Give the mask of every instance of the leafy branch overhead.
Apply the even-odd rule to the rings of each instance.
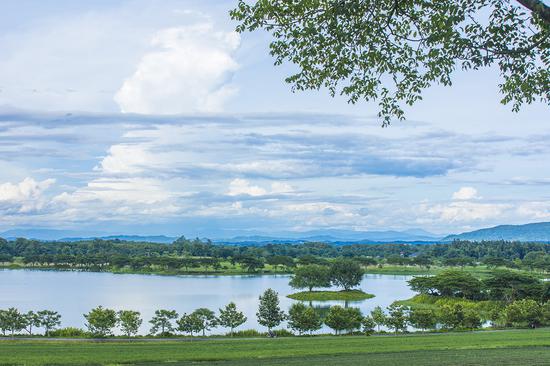
[[[542,1],[530,0],[260,0],[252,5],[240,0],[236,8],[230,12],[231,17],[239,22],[236,30],[240,32],[262,29],[268,31],[273,37],[270,47],[276,66],[288,61],[298,66],[299,72],[286,78],[293,90],[302,90],[327,88],[332,96],[339,94],[346,95],[351,104],[361,100],[378,101],[379,115],[385,127],[393,119],[404,119],[403,105],[412,105],[422,98],[422,91],[434,84],[452,85],[452,72],[457,69],[476,70],[497,64],[503,81],[499,85],[503,104],[511,103],[513,111],[518,111],[522,105],[540,101],[550,105],[550,7]]]

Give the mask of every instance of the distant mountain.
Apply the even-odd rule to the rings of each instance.
[[[501,225],[490,228],[482,229],[455,235],[450,235],[441,240],[447,242],[455,240],[467,240],[471,241],[494,240],[521,241],[525,242],[529,241],[536,242],[546,242],[550,243],[550,222],[543,222],[539,223],[533,223],[521,225]]]
[[[10,240],[13,240],[17,238],[23,238],[47,241],[54,241],[73,242],[93,239],[97,238],[107,240],[113,240],[118,239],[122,241],[143,242],[149,242],[167,244],[172,242],[177,238],[160,235],[146,236],[134,235],[107,235],[103,232],[65,230],[47,229],[14,229],[0,233],[0,237]]]
[[[413,229],[405,231],[357,231],[333,229],[327,230],[319,230],[303,232],[288,232],[277,235],[263,235],[237,236],[230,239],[216,239],[215,242],[224,243],[255,243],[278,242],[311,242],[315,241],[319,242],[346,243],[364,242],[362,243],[375,242],[433,242],[438,241],[441,237],[420,229]]]
[[[150,236],[128,235],[113,235],[111,236],[89,237],[84,238],[80,237],[72,237],[58,239],[57,241],[68,242],[74,242],[94,239],[96,238],[104,240],[117,240],[133,242],[144,242],[166,244],[170,244],[176,240],[176,237],[170,237],[162,235]]]

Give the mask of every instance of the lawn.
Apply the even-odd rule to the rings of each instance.
[[[399,364],[416,365],[519,365],[550,365],[550,329],[532,330],[486,331],[481,332],[420,335],[335,337],[331,336],[267,339],[241,339],[152,342],[108,342],[97,343],[77,341],[0,341],[0,364],[19,365],[110,365],[120,364],[153,365],[161,363],[172,365],[283,365],[312,365],[322,363],[333,365],[395,365]]]
[[[360,290],[343,290],[341,291],[308,291],[300,292],[288,295],[287,297],[295,300],[306,301],[329,301],[333,300],[348,301],[359,301],[375,297],[374,295],[366,293]]]

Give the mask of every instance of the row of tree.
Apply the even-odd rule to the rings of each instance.
[[[289,328],[301,335],[314,332],[322,328],[323,324],[334,330],[335,334],[350,333],[362,331],[368,335],[384,326],[396,333],[406,331],[409,326],[423,330],[431,330],[440,327],[451,330],[480,328],[485,320],[490,320],[494,326],[528,326],[534,328],[543,325],[550,325],[550,302],[540,303],[531,299],[523,299],[514,301],[505,306],[501,306],[496,303],[489,311],[483,309],[476,303],[461,301],[442,303],[432,307],[409,307],[393,303],[385,311],[379,306],[371,311],[369,315],[364,316],[359,309],[351,307],[331,306],[324,315],[315,308],[300,302],[292,304],[287,314],[280,308],[278,295],[273,289],[267,289],[260,297],[260,303],[256,316],[260,325],[267,327],[269,335],[274,335],[273,329],[279,326],[286,320]],[[217,316],[211,309],[200,308],[188,314],[179,315],[175,310],[157,310],[151,321],[150,335],[159,336],[168,336],[179,332],[194,335],[201,333],[204,337],[207,332],[218,326],[230,329],[230,335],[234,335],[234,330],[247,321],[247,317],[231,302],[220,310]],[[137,335],[143,321],[139,312],[130,310],[117,311],[99,306],[84,315],[88,331],[91,336],[100,337],[112,336],[117,326],[123,334],[129,337]],[[60,314],[47,310],[36,312],[20,313],[17,309],[11,308],[7,310],[0,310],[0,328],[5,336],[8,331],[12,336],[24,330],[31,336],[34,328],[42,327],[46,336],[53,334],[51,331],[60,325]]]

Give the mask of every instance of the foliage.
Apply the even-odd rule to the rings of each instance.
[[[404,119],[403,105],[412,105],[422,98],[422,91],[434,84],[452,85],[452,74],[456,69],[475,70],[498,64],[503,81],[499,86],[503,96],[502,103],[512,103],[514,112],[523,104],[538,100],[550,103],[550,36],[550,7],[541,1],[485,0],[398,1],[390,0],[377,1],[369,0],[334,1],[330,0],[258,1],[251,4],[244,0],[239,0],[237,7],[230,12],[232,19],[238,21],[237,31],[241,32],[262,29],[273,35],[270,50],[277,66],[288,60],[298,67],[298,72],[286,78],[294,90],[327,89],[331,95],[340,94],[347,96],[349,102],[355,103],[361,99],[379,101],[379,115],[386,126],[392,118]]]
[[[129,337],[133,335],[137,334],[138,331],[142,323],[142,320],[140,316],[140,312],[136,311],[128,310],[122,310],[117,313],[117,320],[120,327],[124,334],[125,334]]]
[[[237,310],[235,302],[231,302],[223,309],[219,309],[218,323],[223,327],[230,328],[230,333],[232,337],[234,333],[234,329],[245,323],[247,321],[247,317],[241,312]]]
[[[155,315],[149,322],[152,326],[149,334],[155,335],[155,334],[159,335],[164,336],[171,334],[174,330],[173,320],[177,319],[178,315],[175,310],[169,310],[161,309],[155,311]]]
[[[425,294],[444,296],[461,297],[469,299],[479,299],[481,296],[481,282],[469,273],[458,270],[445,270],[437,275],[430,277],[415,277],[408,282],[412,290]]]
[[[112,329],[116,326],[117,322],[117,315],[115,310],[104,308],[102,306],[98,306],[98,307],[91,310],[88,314],[83,314],[87,322],[86,326],[91,334],[97,337],[103,337],[107,336],[112,335]]]
[[[544,308],[534,300],[528,299],[521,299],[523,300],[514,301],[506,307],[505,313],[507,322],[516,325],[526,325],[532,328],[535,328],[541,325],[545,319]]]
[[[364,271],[361,267],[356,261],[348,259],[337,259],[330,265],[330,275],[331,281],[335,286],[342,287],[346,290],[350,290],[350,289],[359,285],[364,275]]]
[[[362,321],[363,331],[365,334],[365,335],[369,336],[373,334],[374,333],[374,329],[377,325],[377,324],[371,316],[365,316]]]
[[[39,318],[40,326],[44,328],[46,336],[49,336],[50,332],[61,324],[61,315],[55,311],[49,310],[43,310],[36,312]]]
[[[315,264],[311,264],[298,267],[294,270],[294,273],[289,283],[292,288],[298,289],[307,288],[311,292],[313,288],[326,287],[330,287],[331,283],[330,272],[328,267],[320,265]]]
[[[351,332],[356,329],[360,328],[362,324],[363,317],[359,309],[355,308],[342,308],[339,304],[331,307],[324,321],[327,326],[334,330],[336,335],[340,334],[344,330]]]
[[[202,335],[205,336],[205,332],[215,326],[216,326],[217,322],[216,316],[212,310],[205,308],[200,308],[195,310],[192,314],[198,321],[199,326],[199,330],[202,331]]]
[[[407,324],[407,308],[401,305],[395,304],[391,304],[388,308],[388,315],[386,316],[386,320],[385,325],[389,328],[394,330],[396,334],[400,331],[406,330]]]
[[[271,289],[267,289],[259,298],[260,302],[258,311],[257,313],[258,323],[263,326],[267,327],[269,332],[271,332],[271,329],[279,325],[285,318],[285,313],[280,309],[279,302],[278,293]]]
[[[380,327],[386,324],[386,316],[383,310],[380,306],[376,306],[371,312],[370,315],[377,327],[378,331],[380,331]]]
[[[194,313],[188,314],[185,313],[176,321],[177,325],[177,330],[181,332],[188,333],[192,336],[196,333],[200,332],[203,326],[202,319],[199,318],[198,314]]]
[[[311,307],[309,307],[300,302],[291,305],[291,306],[288,312],[288,324],[291,329],[297,331],[301,334],[308,332],[312,332],[317,330],[321,328],[322,324],[319,314]]]
[[[418,329],[426,330],[427,329],[431,329],[435,328],[437,321],[437,314],[433,309],[415,308],[414,307],[409,310],[408,320],[410,324],[414,327]]]
[[[26,328],[26,319],[24,314],[20,313],[18,309],[12,307],[6,310],[0,310],[0,329],[4,336],[8,330],[12,336],[16,333]]]
[[[52,337],[62,337],[60,338],[67,337],[85,337],[89,335],[89,333],[82,329],[73,327],[64,327],[66,328],[62,328],[51,331],[49,334]]]

